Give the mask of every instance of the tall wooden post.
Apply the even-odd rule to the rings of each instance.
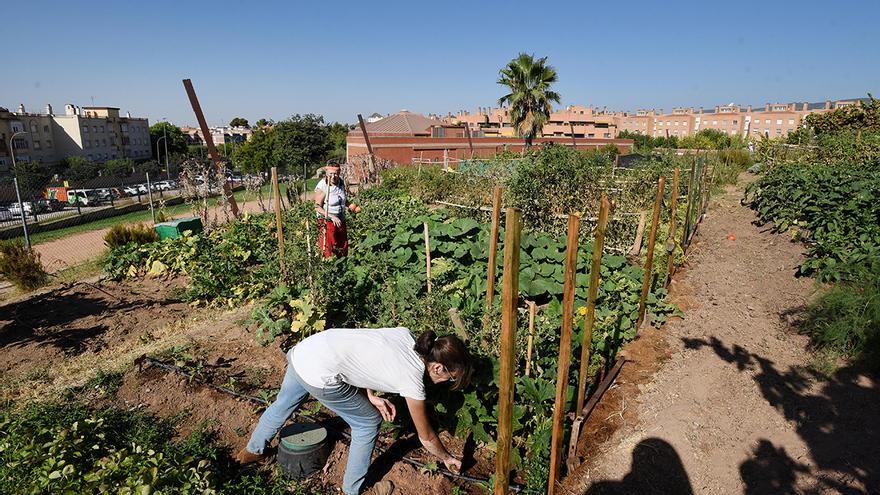
[[[564,432],[564,422],[566,415],[566,400],[568,385],[568,378],[571,356],[571,337],[574,317],[575,277],[577,269],[578,240],[580,217],[576,215],[569,215],[565,266],[564,271],[564,287],[562,313],[562,322],[558,363],[555,403],[553,413],[553,425],[551,442],[550,475],[548,485],[548,495],[556,494],[556,485],[561,473]]]
[[[667,267],[667,274],[664,286],[668,284],[674,272],[674,262],[677,228],[677,202],[678,192],[679,170],[677,167],[674,171],[670,211],[670,228],[666,248],[668,254]]]
[[[495,280],[497,248],[500,219],[502,187],[496,186],[493,193],[493,205],[491,230],[489,244],[487,286],[487,293],[486,297],[487,305],[487,312],[491,310],[494,301],[495,289]]]
[[[277,167],[271,167],[271,173],[272,187],[274,202],[274,207],[276,219],[276,223],[278,242],[280,265],[283,272],[284,269],[284,242],[282,226],[282,217],[281,210],[280,191],[278,179]]]
[[[520,209],[508,208],[506,213],[502,297],[502,314],[500,352],[499,396],[497,438],[495,495],[509,495],[510,455],[512,444],[512,423],[513,415],[515,336],[517,325],[520,249],[522,219]]]
[[[471,133],[469,127],[467,123],[465,123],[464,126],[465,131],[468,142],[470,153],[470,158],[473,159],[474,157],[474,150]]]
[[[660,212],[665,186],[665,178],[661,176],[658,181],[658,187],[654,206],[652,222],[647,249],[647,258],[644,267],[643,285],[641,295],[639,302],[638,317],[636,324],[636,332],[644,320],[647,295],[650,289],[652,277],[653,256],[659,220]]]
[[[601,200],[597,226],[593,244],[592,261],[589,282],[587,302],[587,310],[584,321],[584,329],[580,360],[579,377],[575,414],[580,415],[584,404],[592,338],[595,317],[596,303],[601,267],[601,263],[610,207],[610,202],[604,193]]]
[[[225,177],[225,172],[223,163],[213,141],[211,133],[203,113],[192,83],[190,79],[184,79],[183,84],[200,127],[204,141],[212,160],[215,164],[219,175]],[[233,216],[238,217],[239,213],[237,203],[228,181],[224,180],[223,187],[224,197],[229,204]]]
[[[573,147],[575,149],[577,149],[577,143],[574,129],[573,124],[570,120],[569,124]]]

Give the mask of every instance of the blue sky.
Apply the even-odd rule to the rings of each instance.
[[[65,104],[116,106],[154,122],[164,117],[178,124],[196,123],[180,80],[191,77],[210,125],[227,122],[233,117],[282,119],[294,113],[319,113],[329,121],[354,122],[358,113],[390,113],[404,108],[423,113],[443,113],[495,104],[502,91],[496,83],[499,68],[522,51],[546,57],[557,70],[562,104],[586,104],[626,111],[644,107],[707,106],[730,103],[761,105],[773,101],[817,101],[880,94],[880,32],[874,23],[880,14],[880,1],[647,2],[355,2],[163,1],[30,1],[4,2],[0,9],[6,48],[0,74],[0,106],[42,111],[48,101],[60,112]]]

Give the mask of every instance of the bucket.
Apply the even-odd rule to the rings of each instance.
[[[307,422],[288,425],[282,429],[280,435],[281,439],[278,446],[277,461],[282,471],[287,478],[300,480],[321,469],[325,464],[330,453],[332,444],[328,440],[327,430],[318,423]]]

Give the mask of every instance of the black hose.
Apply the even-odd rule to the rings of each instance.
[[[201,384],[206,385],[216,390],[236,397],[242,399],[268,406],[271,402],[259,397],[252,396],[235,391],[229,388],[209,383],[192,373],[172,364],[168,364],[146,356],[143,361],[157,367],[181,374]],[[491,481],[486,478],[480,478],[452,472],[447,469],[441,468],[436,471],[447,477],[473,483],[480,483],[487,484]],[[542,491],[532,490],[512,482],[509,486],[512,491],[519,493],[543,493]],[[415,466],[421,469],[425,467],[425,463],[408,456],[402,456],[402,460]],[[324,426],[351,441],[351,437],[349,433],[343,430],[339,430],[328,425]],[[376,446],[380,453],[384,453],[388,450],[381,446]],[[294,415],[302,418],[303,416],[294,412]]]

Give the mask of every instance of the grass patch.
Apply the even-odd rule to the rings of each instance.
[[[853,277],[830,288],[811,304],[801,325],[802,330],[810,336],[820,351],[831,351],[865,364],[874,369],[880,368],[880,261],[875,261],[871,266],[862,268],[851,268],[855,273]]]
[[[39,244],[62,238],[71,235],[93,231],[111,227],[115,225],[130,223],[147,222],[151,222],[152,218],[149,209],[129,213],[112,217],[105,218],[82,224],[38,233],[31,235],[30,238],[33,245]],[[178,215],[192,211],[187,204],[172,205],[165,208],[166,213],[170,215]]]

